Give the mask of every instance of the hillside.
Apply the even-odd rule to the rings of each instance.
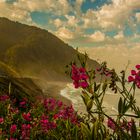
[[[0,18],[0,60],[5,63],[9,66],[11,67],[21,75],[25,77],[37,77],[49,80],[66,80],[65,77],[65,66],[75,58],[76,58],[77,52],[77,51],[67,44],[52,34],[45,30],[35,27],[26,25],[16,22],[11,21],[5,18]],[[95,68],[99,66],[99,65],[96,61],[92,60],[88,60],[93,67]]]

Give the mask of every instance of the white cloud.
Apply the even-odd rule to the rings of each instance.
[[[136,13],[136,18],[139,23],[140,21],[140,13]]]
[[[123,39],[124,37],[123,31],[121,31],[116,35],[113,37],[116,39]]]
[[[16,8],[15,6],[10,4],[4,3],[0,3],[0,17],[6,17],[10,19],[15,21],[19,21],[23,23],[25,23],[32,24],[32,20],[30,16],[30,12],[26,11],[25,10]]]
[[[57,14],[60,15],[68,13],[70,11],[71,7],[68,2],[67,0],[40,0],[42,1],[38,0],[20,0],[16,2],[14,2],[14,5],[18,8],[27,10],[31,12],[36,11],[43,11],[50,12],[48,11],[53,12],[57,15]]]
[[[67,23],[68,26],[76,27],[79,20],[74,16],[65,15],[65,16],[67,19],[68,20]]]
[[[88,27],[101,28],[108,30],[114,28],[121,29],[125,26],[124,25],[126,22],[132,25],[133,23],[131,19],[132,15],[136,14],[133,11],[136,9],[140,9],[140,1],[138,0],[113,0],[113,2],[112,3],[107,5],[108,4],[103,5],[102,7],[97,10],[90,9],[84,14],[83,14],[82,18],[84,22],[84,27]]]
[[[56,27],[59,27],[63,25],[63,22],[59,19],[58,18],[53,21],[53,22]]]
[[[84,36],[89,38],[87,39],[92,42],[100,42],[105,40],[105,34],[99,31],[94,32],[96,33],[89,35]]]
[[[70,40],[74,38],[74,33],[72,32],[68,29],[64,27],[61,27],[61,29],[60,27],[56,33],[56,35],[57,35],[62,39],[65,41],[66,40]]]
[[[81,7],[84,1],[85,0],[76,0],[75,5],[75,9],[76,15],[77,13],[80,17],[81,13]]]

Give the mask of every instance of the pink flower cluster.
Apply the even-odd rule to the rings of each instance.
[[[53,98],[48,98],[44,100],[44,106],[47,111],[53,111],[57,109],[62,107],[63,103],[61,101],[57,101]]]
[[[21,102],[20,101],[19,105],[21,108],[26,108],[27,106],[27,99],[25,98],[23,98]]]
[[[1,125],[4,121],[3,117],[0,117],[0,123]]]
[[[56,123],[54,122],[50,122],[48,118],[48,116],[43,115],[40,121],[41,126],[42,130],[42,131],[47,133],[49,130],[54,129],[57,127]]]
[[[29,124],[22,124],[21,130],[21,134],[22,140],[29,140],[30,138],[31,125]]]
[[[56,114],[55,114],[53,118],[55,119],[59,119],[62,118],[60,119],[68,120],[68,119],[72,122],[70,123],[77,124],[78,124],[78,121],[77,116],[72,106],[67,106],[69,107],[63,107],[65,108],[61,110]]]
[[[8,100],[8,104],[3,104],[3,102],[0,102],[0,106],[3,105],[1,106],[5,105],[3,109],[8,109],[7,113],[4,116],[1,112],[0,121],[0,135],[4,136],[9,139],[11,140],[15,140],[19,139],[24,140],[30,140],[34,133],[36,136],[36,132],[40,132],[47,136],[49,131],[57,131],[56,127],[57,128],[60,127],[61,123],[66,122],[64,121],[70,120],[73,125],[70,126],[78,125],[78,118],[72,106],[68,106],[64,105],[63,104],[62,102],[58,100],[58,101],[53,98],[48,98],[43,100],[45,101],[40,103],[42,104],[37,105],[32,103],[32,106],[26,106],[29,101],[24,99],[20,100],[21,101],[20,103],[18,99],[16,100],[14,99]],[[3,95],[2,99],[6,101],[7,98],[8,97]],[[3,97],[7,97],[5,98],[3,98]],[[18,107],[19,104],[19,109]],[[23,108],[26,107],[25,109]]]
[[[11,125],[10,130],[10,134],[14,134],[16,132],[17,128],[16,124],[12,124],[14,125]]]
[[[135,66],[137,70],[131,70],[131,74],[128,78],[128,82],[134,82],[139,89],[140,87],[140,64]]]
[[[76,89],[77,88],[82,87],[83,88],[87,88],[89,86],[87,80],[89,78],[86,72],[86,69],[82,67],[80,68],[76,67],[76,65],[72,65],[72,73],[71,77],[73,81],[73,83]]]
[[[5,101],[10,98],[8,97],[10,96],[5,95],[1,95],[0,97],[0,101]]]
[[[29,121],[33,120],[31,119],[31,115],[28,111],[27,115],[26,113],[21,114],[23,115],[21,116],[25,119],[23,120]]]
[[[112,75],[110,70],[107,69],[105,65],[104,67],[101,67],[96,69],[98,73],[99,71],[101,75],[105,74],[103,75],[110,77]]]
[[[120,127],[124,130],[130,131],[132,127],[132,124],[135,122],[133,120],[129,121],[128,122],[123,120],[123,123],[122,121]],[[115,131],[116,127],[116,125],[114,123],[112,118],[110,119],[108,119],[107,126],[113,130]]]

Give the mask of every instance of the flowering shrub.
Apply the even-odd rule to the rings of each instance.
[[[0,139],[8,140],[19,140],[19,139],[23,140],[27,140],[32,139],[32,140],[37,139],[43,139],[41,140],[48,139],[55,139],[60,137],[61,138],[67,139],[67,137],[75,137],[76,134],[78,138],[82,136],[80,134],[78,137],[78,130],[80,129],[79,124],[78,117],[72,106],[69,106],[63,105],[63,103],[52,98],[43,99],[45,100],[39,104],[31,103],[28,99],[22,98],[24,99],[13,99],[9,96],[5,94],[4,95],[0,95],[0,106],[1,110],[0,117]],[[63,127],[65,129],[62,131]],[[28,106],[30,103],[30,107]],[[69,124],[68,126],[65,124]],[[75,130],[75,132],[72,131]]]

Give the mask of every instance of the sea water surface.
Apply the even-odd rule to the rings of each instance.
[[[71,101],[75,110],[80,114],[84,114],[86,113],[86,109],[81,96],[82,92],[81,93],[82,89],[75,89],[72,83],[68,83],[70,84],[67,84],[66,88],[65,88],[62,90],[61,90],[60,94]],[[105,95],[103,105],[104,109],[107,114],[111,116],[115,116],[117,114],[118,102],[120,97],[119,93],[116,94],[111,91],[108,90]],[[138,90],[136,90],[136,102],[139,107],[140,105],[140,89]],[[129,113],[131,113],[130,111]]]

